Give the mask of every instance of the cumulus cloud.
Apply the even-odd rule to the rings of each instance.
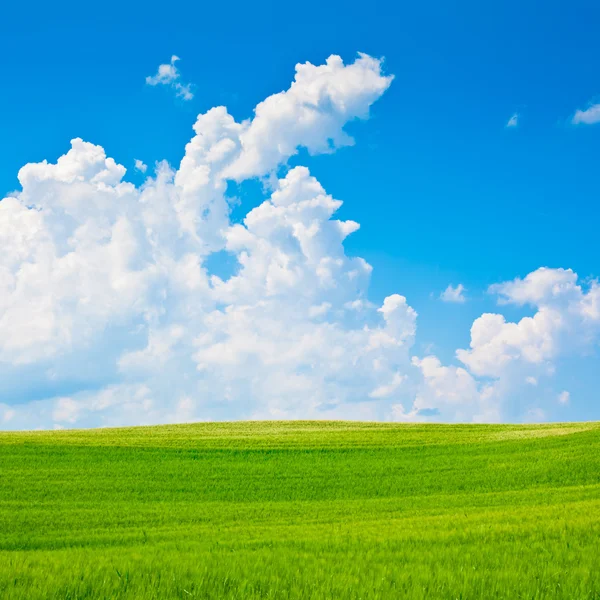
[[[588,125],[595,124],[600,122],[600,103],[591,105],[586,109],[582,110],[578,109],[573,116],[571,122],[576,125],[581,124]]]
[[[516,128],[518,125],[519,119],[519,115],[518,113],[514,113],[509,119],[505,126],[508,128]]]
[[[391,78],[381,74],[381,61],[362,55],[350,66],[333,56],[323,66],[299,65],[292,88],[267,99],[256,108],[254,120],[237,123],[223,106],[199,115],[179,168],[161,162],[141,188],[123,181],[125,170],[100,147],[76,138],[58,162],[27,164],[18,174],[23,191],[0,202],[0,239],[9,250],[0,258],[0,368],[7,399],[27,396],[31,399],[5,411],[3,418],[11,427],[101,425],[207,418],[318,416],[385,418],[389,410],[388,397],[401,398],[416,327],[416,313],[398,293],[387,298],[378,309],[366,299],[371,267],[362,258],[346,256],[342,241],[359,228],[357,222],[334,219],[341,202],[333,198],[305,167],[296,167],[277,179],[271,174],[302,146],[317,154],[350,142],[342,129],[348,120],[367,117],[369,106],[388,88]],[[242,223],[231,223],[227,180],[270,176],[271,190],[263,203],[249,212]],[[239,268],[225,280],[210,272],[205,262],[214,252],[233,254]],[[171,83],[178,78],[173,59],[149,83]],[[31,389],[45,390],[31,398]]]
[[[134,163],[135,167],[136,170],[142,173],[146,173],[147,169],[147,165],[142,161],[138,159],[135,159]]]
[[[146,83],[151,86],[162,85],[167,85],[172,87],[175,91],[176,95],[187,101],[193,99],[193,95],[190,84],[182,83],[180,79],[180,73],[175,63],[181,59],[177,56],[173,55],[169,63],[159,65],[156,75],[146,77]]]
[[[493,422],[500,419],[500,408],[497,391],[492,385],[479,383],[468,371],[461,367],[443,365],[436,356],[427,356],[421,359],[413,356],[412,363],[420,372],[421,377],[417,386],[416,396],[408,411],[402,406],[395,406],[395,416],[401,420],[423,420],[427,417],[434,416],[443,421],[470,421]]]
[[[348,66],[333,55],[324,65],[298,64],[292,86],[258,104],[253,118],[239,123],[221,106],[199,115],[179,166],[161,162],[140,187],[122,180],[127,171],[100,147],[77,138],[57,161],[26,164],[18,173],[22,190],[0,201],[0,392],[0,424],[1,428],[78,427],[246,418],[322,418],[472,421],[493,421],[505,418],[504,405],[514,382],[549,374],[553,359],[570,347],[584,347],[595,339],[600,318],[600,287],[593,282],[583,287],[573,272],[549,268],[491,288],[502,302],[534,307],[535,315],[510,324],[501,314],[484,314],[472,324],[470,348],[456,353],[463,366],[445,365],[436,356],[414,357],[417,315],[404,296],[395,292],[377,304],[367,297],[371,267],[363,258],[346,255],[343,241],[360,227],[355,221],[336,218],[341,205],[305,167],[286,168],[287,160],[302,147],[316,155],[353,142],[344,131],[346,122],[367,117],[372,104],[384,93],[393,79],[383,74],[381,61],[362,54]],[[248,212],[242,222],[232,222],[229,183],[257,177],[266,182],[263,202]],[[230,255],[236,266],[231,276],[220,276],[210,269],[210,258],[217,253]],[[153,84],[172,84],[178,77],[174,59],[152,78]],[[464,287],[450,288],[455,298],[463,296]]]
[[[445,302],[456,303],[464,303],[466,300],[464,293],[466,290],[462,284],[458,284],[455,288],[450,284],[444,291],[440,296],[440,299]]]
[[[554,269],[542,267],[523,278],[491,286],[489,291],[498,295],[500,303],[532,306],[535,311],[534,315],[523,317],[519,322],[507,322],[502,314],[487,313],[475,320],[471,329],[471,341],[469,349],[457,351],[457,356],[475,375],[498,378],[510,371],[526,368],[538,372],[552,372],[554,360],[562,354],[588,346],[597,339],[600,328],[600,287],[595,280],[585,287],[578,282],[578,276],[571,269]],[[535,379],[536,372],[527,376]]]
[[[262,175],[295,154],[299,147],[304,147],[312,154],[329,153],[342,146],[351,145],[354,141],[344,130],[344,124],[354,119],[368,117],[370,105],[391,85],[393,77],[381,75],[381,61],[361,53],[352,65],[345,65],[339,56],[330,56],[324,65],[315,66],[310,63],[296,65],[296,77],[288,90],[273,95],[257,105],[254,118],[242,124],[239,133],[240,153],[225,170],[225,175],[238,180],[249,177]]]

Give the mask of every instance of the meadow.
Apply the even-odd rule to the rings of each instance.
[[[600,598],[600,423],[537,425],[409,425],[339,422],[246,422],[74,431],[0,433],[0,596],[3,600],[148,599],[339,599],[596,599]]]

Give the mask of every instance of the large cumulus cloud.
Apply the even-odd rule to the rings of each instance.
[[[348,120],[368,118],[370,107],[392,83],[377,59],[361,55],[349,66],[333,55],[323,65],[299,64],[291,87],[260,102],[253,118],[239,123],[221,106],[199,115],[179,167],[158,162],[154,174],[138,187],[123,180],[126,171],[100,147],[77,138],[56,163],[27,164],[18,172],[22,190],[0,201],[0,424],[4,428],[117,425],[207,419],[264,418],[317,418],[501,420],[503,396],[515,380],[511,364],[536,372],[559,354],[564,334],[589,344],[600,320],[598,285],[584,291],[571,271],[543,270],[493,289],[509,302],[531,303],[538,308],[533,318],[508,324],[501,315],[483,315],[473,324],[471,348],[457,353],[464,366],[444,365],[435,356],[413,357],[417,313],[401,294],[392,294],[378,307],[367,298],[371,267],[362,258],[346,256],[343,240],[359,228],[358,223],[334,218],[341,204],[304,167],[286,168],[287,160],[302,147],[313,153],[328,153],[353,142],[343,129]],[[264,202],[247,213],[242,223],[232,223],[228,182],[262,177],[266,190]],[[232,256],[237,267],[228,279],[211,273],[207,263],[215,253]]]

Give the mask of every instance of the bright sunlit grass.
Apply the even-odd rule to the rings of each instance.
[[[415,598],[480,599],[600,598],[600,423],[519,426],[411,425],[328,422],[206,424],[88,431],[0,433],[0,599],[169,598]]]

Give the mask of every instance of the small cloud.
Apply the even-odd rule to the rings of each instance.
[[[466,290],[462,284],[458,284],[455,288],[451,285],[449,285],[444,292],[440,295],[440,299],[445,302],[460,303],[464,303],[466,300],[464,293]]]
[[[156,75],[146,77],[146,83],[153,86],[161,84],[168,84],[179,78],[179,73],[175,63],[176,61],[180,60],[178,56],[173,55],[169,64],[160,64]]]
[[[145,173],[147,170],[147,165],[142,161],[138,159],[135,159],[135,169],[141,173]]]
[[[518,124],[519,117],[519,113],[514,113],[510,118],[506,124],[506,128],[516,128]]]
[[[575,125],[582,124],[589,125],[594,124],[600,122],[600,103],[596,104],[590,105],[587,109],[583,110],[578,109],[572,118],[571,123]]]
[[[178,82],[173,85],[176,91],[176,95],[182,98],[187,101],[193,99],[194,95],[191,91],[191,84],[182,84]]]
[[[531,376],[527,376],[525,382],[526,380],[526,383],[533,386],[537,386],[538,384],[538,382],[536,378]]]
[[[558,398],[558,402],[563,405],[565,405],[569,404],[570,400],[570,393],[567,391],[563,391],[559,394]]]
[[[177,96],[181,97],[185,100],[190,100],[194,97],[191,88],[191,84],[185,84],[180,81],[180,73],[175,63],[181,59],[177,56],[173,55],[169,63],[159,65],[157,72],[154,76],[150,76],[146,77],[146,84],[153,86],[160,85],[170,85],[175,91]]]

